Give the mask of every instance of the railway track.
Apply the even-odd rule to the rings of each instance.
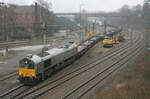
[[[18,73],[15,71],[13,72],[12,72],[8,74],[4,75],[0,77],[0,81],[3,81],[15,76],[17,76]]]
[[[128,54],[120,59],[120,61],[117,61],[106,68],[100,72],[99,72],[91,78],[78,86],[78,87],[69,92],[64,96],[63,95],[62,99],[73,99],[73,97],[76,99],[81,99],[83,97],[89,92],[93,89],[98,85],[99,85],[105,80],[118,70],[122,67],[127,64],[130,59],[130,58],[133,54],[134,53],[129,53],[131,54]],[[139,46],[134,54],[135,56],[139,51],[140,53],[141,49],[145,46],[140,47],[142,46]]]
[[[26,97],[31,99],[36,98],[41,98],[39,99],[46,98],[43,96],[51,96],[51,98],[56,98],[57,95],[57,98],[60,98],[69,91],[75,90],[76,89],[73,89],[77,87],[78,90],[78,84],[79,85],[83,83],[85,84],[84,81],[85,83],[86,79],[88,79],[88,81],[86,83],[90,81],[91,79],[89,80],[89,78],[93,78],[93,77],[88,75],[89,74],[92,75],[90,74],[94,73],[94,75],[103,75],[107,72],[104,71],[108,70],[109,67],[105,69],[102,72],[101,69],[103,68],[99,68],[98,65],[100,63],[93,63],[89,68],[83,71],[82,71],[79,73],[70,78],[67,79],[62,82],[61,82],[56,85],[51,87],[47,86],[49,88],[46,88],[42,89],[46,91],[40,92],[42,91],[37,91],[38,94],[34,93],[33,97],[29,96],[31,97]],[[73,99],[73,97],[77,96],[77,94],[73,94],[75,95],[68,98],[66,99]],[[89,85],[85,87],[82,89],[86,89],[86,87],[89,88],[87,87],[92,85]],[[122,60],[117,60],[117,62],[121,61]],[[85,78],[87,75],[89,76],[86,78]],[[80,94],[83,90],[79,92]],[[101,71],[101,73],[98,72]],[[120,58],[123,59],[125,58]],[[113,64],[115,64],[114,62]],[[76,82],[77,81],[79,82]],[[55,93],[56,92],[58,93]],[[64,97],[65,99],[65,96]]]
[[[23,85],[25,84],[21,84],[16,87],[0,95],[0,98],[3,99],[12,99],[15,95],[20,93],[28,89],[30,89],[25,86]]]
[[[22,88],[23,86],[22,87],[19,86],[19,87],[14,88],[6,92],[6,93],[3,94],[3,95],[0,95],[0,97],[6,97],[6,96],[8,97],[9,96],[14,98],[14,97],[17,97],[20,96],[20,93],[18,94],[13,91],[17,91],[17,90],[23,90],[19,88]],[[124,48],[125,44],[122,44],[121,46],[119,46],[119,48],[115,48],[114,50],[112,50],[109,53],[107,53],[107,55],[106,54],[101,57],[101,60],[104,57],[112,53],[112,52],[117,52],[120,48]],[[32,91],[37,91],[35,89],[41,89],[39,87],[35,87],[33,89],[30,87],[30,88],[27,88],[24,90],[23,91],[18,91],[18,92],[21,92],[22,93],[22,92],[24,93],[24,92],[28,91],[29,89],[31,89]],[[13,76],[14,75],[18,74],[14,72],[14,73],[11,74],[6,76],[6,77],[1,78],[1,80],[4,80]],[[56,80],[57,82],[59,79],[62,79],[64,77],[76,71],[70,72],[69,74],[63,76],[63,77],[61,77]],[[86,67],[88,64],[78,69],[80,69]],[[43,87],[47,85],[45,83],[44,86],[40,86],[40,87]],[[15,95],[12,94],[11,93],[15,93]],[[100,59],[99,57],[97,60]],[[49,84],[49,83],[46,83]],[[128,45],[129,43],[127,45]],[[16,90],[16,89],[18,89]],[[7,95],[7,94],[9,94]],[[27,95],[25,94],[25,95]],[[53,81],[54,82],[54,81]],[[51,82],[52,83],[52,82]],[[15,89],[15,90],[14,89]],[[10,94],[9,93],[10,93]],[[21,98],[21,97],[20,98]]]
[[[29,40],[27,41],[21,41],[9,42],[11,41],[7,42],[0,42],[0,50],[2,50],[6,48],[6,47],[13,48],[11,47],[21,46],[30,45],[28,46],[33,45],[37,45],[32,42],[35,42],[38,44],[42,44],[42,41],[39,42],[39,40],[38,43],[37,42],[37,41],[33,41]],[[68,39],[67,38],[61,37],[56,37],[54,38],[49,38],[46,40],[48,44],[49,43],[55,41],[60,41],[60,42],[64,40],[64,39]],[[50,39],[50,40],[49,41],[49,39]],[[51,39],[52,39],[52,40],[51,41]]]
[[[0,76],[0,81],[2,81],[10,78],[17,75],[17,71],[13,72],[12,72],[8,74]],[[127,44],[123,44],[119,46],[117,47],[119,48],[115,48],[115,49],[110,51],[104,55],[103,55],[99,58],[98,59],[102,58],[114,52],[115,52],[126,45]],[[128,42],[128,44],[129,44],[129,43]]]
[[[22,45],[20,46],[24,45],[27,45],[32,43],[29,41],[21,41],[19,42],[12,42],[0,43],[0,49],[1,49],[8,47],[19,46]]]
[[[0,81],[3,81],[12,77],[14,76],[17,75],[17,72],[12,72],[12,73],[10,73],[11,74],[5,75],[0,78]],[[106,54],[105,55],[101,56],[101,60],[104,57],[112,53],[112,52],[115,52],[119,50],[119,48],[121,48],[125,46],[125,44],[121,45],[118,48],[115,48],[115,49],[110,51],[111,51]],[[0,96],[0,97],[5,97],[7,94],[11,93],[17,89],[20,88],[20,85],[12,89],[9,90]],[[78,69],[84,68],[86,65]],[[62,77],[58,78],[56,81],[62,78]],[[20,94],[17,95],[17,94],[15,94],[16,96],[15,97],[19,96]],[[127,46],[129,43],[127,43]],[[36,89],[36,88],[33,88]],[[100,58],[99,58],[100,59]],[[87,65],[88,65],[88,64]],[[72,72],[73,73],[73,72]],[[71,73],[70,73],[71,74]],[[21,86],[22,87],[22,86]],[[15,89],[15,90],[14,90]],[[24,91],[25,92],[25,91]]]
[[[52,90],[56,88],[57,87],[58,87],[68,81],[76,77],[86,71],[89,70],[94,67],[94,66],[91,66],[87,68],[87,66],[91,64],[91,63],[88,64],[83,66],[65,75],[64,75],[53,81],[47,82],[43,84],[41,84],[30,89],[29,91],[22,94],[14,98],[19,99],[25,98],[27,99],[39,97],[39,96],[44,94],[47,93],[47,92]],[[96,63],[95,66],[96,66],[98,64],[105,61],[109,58],[116,54],[121,52],[126,49],[128,49],[122,46],[122,48],[121,46],[122,50],[117,50],[116,53],[114,53],[106,57],[102,60],[101,58],[101,61]],[[45,90],[42,88],[48,87],[50,86],[48,85],[52,86],[46,90]],[[38,90],[40,90],[43,89],[44,91],[42,92]],[[98,59],[96,60],[95,61],[95,62],[99,60]],[[71,76],[72,77],[70,77],[67,76]],[[81,70],[84,69],[86,70]],[[76,75],[71,75],[74,74]],[[67,78],[65,77],[69,77],[68,78]],[[129,45],[128,47],[130,47]]]

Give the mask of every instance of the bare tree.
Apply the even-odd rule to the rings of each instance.
[[[143,28],[143,24],[141,23],[143,23],[142,12],[142,6],[140,5],[138,5],[131,7],[127,5],[125,5],[121,7],[118,12],[108,13],[107,14],[111,16],[112,15],[113,17],[113,14],[117,16],[118,16],[120,17],[116,17],[111,20],[113,23],[121,25],[124,27],[129,28],[129,27],[132,28],[130,27],[137,29],[141,29]]]
[[[47,27],[46,32],[48,35],[51,35],[54,29],[55,28],[51,25],[53,24],[55,19],[53,18],[57,18],[56,17],[51,10],[52,5],[50,1],[48,0],[37,0],[38,5],[39,5],[40,19],[40,23],[42,23],[46,24]]]
[[[37,0],[37,2],[38,4],[46,9],[50,10],[52,6],[51,2],[48,0]]]
[[[0,34],[2,34],[2,39],[5,40],[9,37],[12,37],[15,31],[14,31],[16,20],[16,16],[14,12],[11,8],[11,5],[6,5],[8,6],[5,5],[3,6],[1,6],[0,9],[0,14],[1,12],[0,17],[0,31],[1,33]]]

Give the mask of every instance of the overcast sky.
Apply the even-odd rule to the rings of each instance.
[[[52,10],[55,12],[79,12],[80,8],[80,4],[82,4],[82,9],[84,9],[90,12],[105,11],[112,11],[116,10],[122,6],[122,5],[127,4],[131,6],[139,4],[142,4],[143,2],[143,0],[50,0],[52,4]],[[24,5],[28,5],[32,4],[37,0],[4,0],[5,2],[19,4]]]

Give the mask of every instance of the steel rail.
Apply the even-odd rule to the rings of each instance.
[[[76,76],[78,76],[76,75],[72,77],[59,84],[58,84],[55,86],[54,86],[50,89],[46,91],[44,91],[44,92],[37,95],[36,94],[34,98],[39,96],[45,93],[50,90],[51,90],[56,87],[62,84],[63,83],[64,83],[69,80],[75,77]],[[37,92],[37,90],[41,89],[46,86],[55,82],[65,77],[63,76],[63,77],[54,81],[47,84],[43,86],[42,86],[36,90]],[[72,72],[74,72],[78,71],[76,70],[74,71]],[[34,92],[36,91],[31,91],[33,92],[30,93]],[[110,58],[111,57],[113,56],[108,57]],[[70,75],[70,74],[71,73],[67,74]],[[82,73],[77,74],[79,75],[80,74]],[[67,75],[65,75],[66,78]],[[109,58],[106,59],[104,59],[106,60]],[[80,67],[79,70],[81,69]],[[89,63],[88,65],[90,65]],[[84,65],[83,67],[85,67]],[[87,71],[86,69],[85,71]],[[27,95],[29,95],[28,93]],[[86,64],[86,66],[87,66],[87,65]],[[91,68],[92,68],[92,67],[91,66]],[[90,69],[90,68],[89,67],[89,69]],[[32,98],[33,98],[33,97],[32,96]],[[103,61],[104,61],[104,60],[103,60]]]
[[[19,95],[20,94],[16,95],[15,97]],[[112,49],[111,51],[113,51]]]
[[[35,92],[36,91],[43,88],[44,87],[48,86],[49,84],[52,84],[84,68],[94,62],[97,61],[98,59],[95,60],[93,62],[89,63],[69,73],[68,73],[66,75],[62,76],[57,79],[51,82],[48,82],[47,84],[45,84],[42,86],[41,87],[37,88],[36,89],[18,98],[19,99],[23,98],[24,96],[26,96]],[[107,60],[108,58],[112,57],[113,55],[110,56],[110,57],[107,57],[107,59],[104,60]],[[121,52],[120,50],[119,52]],[[107,54],[110,55],[110,54]],[[106,58],[106,55],[105,55]],[[104,57],[101,57],[104,58]],[[129,43],[128,43],[129,44]],[[123,48],[124,48],[124,47]],[[118,50],[117,50],[118,51]],[[111,53],[112,54],[112,53]],[[115,54],[114,54],[115,55]],[[92,67],[91,68],[92,68]],[[90,68],[89,69],[90,69]]]
[[[3,81],[17,75],[18,73],[15,71],[9,74],[3,75],[1,78],[0,76],[0,81]]]
[[[12,89],[1,95],[0,96],[1,97],[2,97],[9,94],[10,93],[11,93],[20,88],[24,86],[22,85],[18,86],[17,87]],[[8,44],[8,43],[7,42],[7,44]],[[11,96],[11,98],[12,98],[12,97]]]
[[[76,99],[80,99],[82,97],[92,89],[98,85],[99,84],[106,79],[113,73],[120,68],[124,66],[123,65],[127,63],[130,59],[129,57],[129,59],[124,62],[124,63],[119,66],[117,67],[119,68],[117,68],[111,72],[102,79],[96,83],[96,84],[91,87],[86,91],[80,95],[76,97],[78,98]],[[144,48],[144,46],[140,48],[140,50],[135,53],[136,52],[132,53],[131,52],[132,55],[130,55],[130,58],[133,54],[134,54],[136,54],[133,56],[135,56],[137,54]]]
[[[12,89],[6,92],[2,95],[0,96],[4,96],[16,90],[17,90],[17,88],[21,87],[19,86],[17,87]],[[7,76],[6,78],[4,77],[3,79],[7,79]],[[12,74],[10,77],[13,76]],[[16,73],[15,73],[13,74],[18,74]],[[9,78],[9,77],[8,76],[8,78]],[[19,94],[18,93],[18,95],[19,95]],[[17,96],[17,95],[16,94],[16,96]]]
[[[17,87],[11,89],[4,93],[0,95],[0,98],[2,98],[7,95],[15,91],[16,90],[17,90],[22,87],[24,86],[24,84],[20,84],[22,85],[18,85]]]
[[[33,87],[31,86],[24,86],[23,90],[21,89],[20,89],[12,95],[10,96],[11,95],[7,96],[11,99],[15,99],[15,97],[16,97],[23,93],[24,92],[28,91]],[[18,93],[18,91],[19,91],[19,92]]]
[[[29,86],[24,86],[24,84],[22,84],[18,86],[17,87],[10,90],[1,95],[0,98],[7,99],[13,99],[20,94],[26,91],[31,90],[29,89],[33,87]]]
[[[78,85],[80,86],[74,89],[70,92],[61,98],[64,99],[65,99],[75,92],[82,88],[84,86],[98,77],[108,70],[109,70],[122,61],[128,57],[132,55],[134,53],[128,53],[127,55],[123,57],[118,61],[117,61],[111,65],[106,68],[102,71],[93,76],[92,78],[86,81],[80,85]],[[140,48],[141,46],[141,45],[137,47],[136,50]],[[129,59],[128,58],[126,62],[125,60],[125,63],[128,62]],[[122,64],[117,67],[118,68],[124,64]],[[103,79],[101,80],[99,81],[101,81],[105,80]],[[110,72],[108,75],[110,76]],[[142,48],[143,48],[143,47],[142,46]],[[115,68],[115,70],[116,70],[116,69]],[[112,73],[112,72],[111,71],[111,73]],[[104,76],[104,78],[105,78],[105,77]],[[131,54],[131,55],[130,55],[130,54]]]

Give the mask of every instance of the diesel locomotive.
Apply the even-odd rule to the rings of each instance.
[[[103,42],[103,46],[104,48],[109,47],[113,47],[113,39],[112,41],[111,37],[107,36],[105,36]]]
[[[26,84],[33,84],[41,80],[43,80],[47,77],[51,75],[54,71],[59,69],[69,64],[74,61],[76,53],[77,53],[77,45],[74,43],[70,43],[68,44],[58,48],[54,48],[50,50],[40,53],[36,55],[28,55],[23,59],[19,62],[19,78],[20,82],[22,82]]]

